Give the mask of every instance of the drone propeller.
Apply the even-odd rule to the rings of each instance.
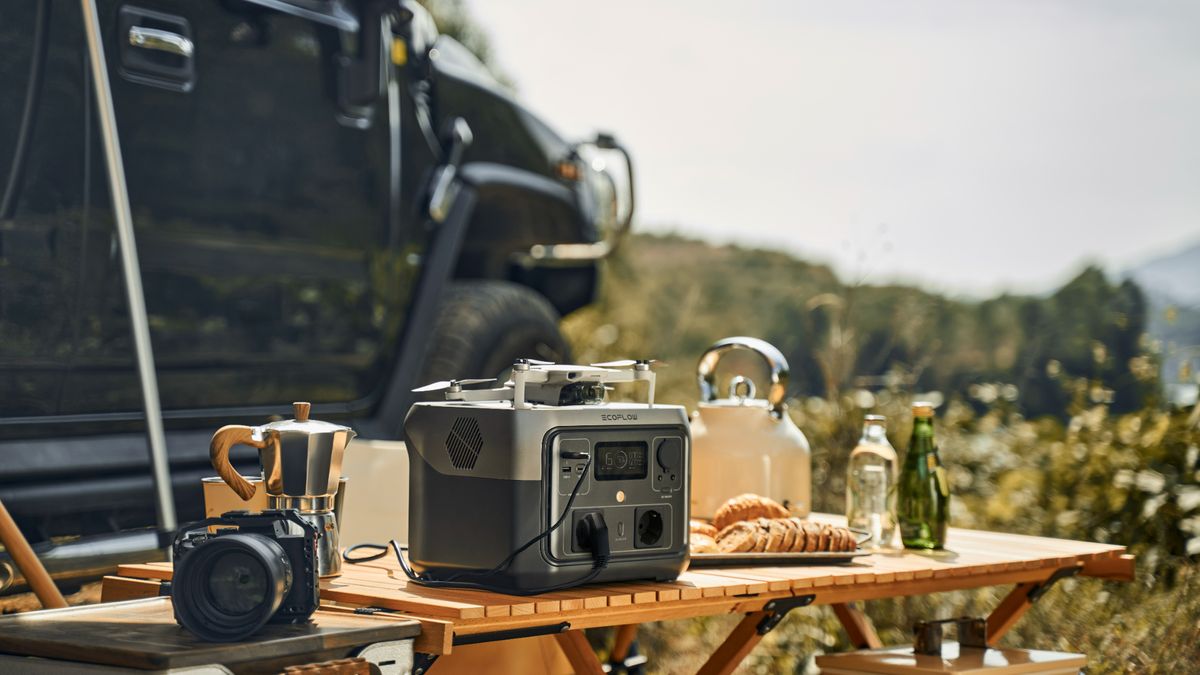
[[[473,379],[466,379],[442,381],[432,383],[412,390],[415,393],[423,393],[440,391],[456,387],[494,382],[496,378],[475,378]]]
[[[639,360],[631,359],[620,360],[590,364],[595,367],[608,368],[630,368],[638,365],[655,366],[663,367],[670,365],[665,362],[653,359],[643,359]]]

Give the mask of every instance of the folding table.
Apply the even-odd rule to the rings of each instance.
[[[699,671],[706,674],[729,673],[790,610],[811,605],[831,605],[853,644],[862,648],[882,646],[869,619],[855,603],[869,600],[1011,584],[1016,585],[987,618],[987,642],[994,645],[1053,583],[1066,576],[1079,575],[1126,581],[1134,579],[1134,560],[1122,546],[951,528],[946,551],[927,554],[897,550],[857,558],[853,564],[832,566],[749,567],[689,570],[673,582],[644,582],[594,585],[550,594],[524,597],[477,591],[431,589],[409,582],[394,559],[387,557],[368,563],[345,566],[342,576],[321,582],[321,599],[331,610],[369,614],[383,620],[418,620],[423,630],[413,646],[417,654],[414,673],[421,673],[458,645],[553,634],[578,673],[602,673],[602,664],[583,634],[583,628],[618,627],[611,660],[622,661],[641,623],[732,613],[745,615]],[[121,566],[117,576],[105,578],[102,595],[105,601],[159,594],[159,583],[172,575],[168,562]],[[813,520],[845,524],[838,516],[813,514]]]

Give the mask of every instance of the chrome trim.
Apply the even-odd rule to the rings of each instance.
[[[268,509],[297,509],[304,515],[326,513],[333,511],[335,497],[330,495],[306,496],[299,496],[295,497],[278,495],[267,495]]]
[[[532,246],[529,251],[523,258],[530,263],[534,264],[543,263],[599,260],[608,256],[613,249],[613,245],[606,241],[591,243],[557,244],[540,244]]]
[[[615,223],[611,230],[601,233],[600,241],[588,243],[552,244],[538,244],[531,246],[527,252],[520,252],[514,255],[515,262],[524,266],[553,266],[557,264],[568,266],[574,263],[596,261],[606,258],[616,251],[631,230],[636,207],[635,178],[632,160],[628,151],[609,134],[598,134],[595,140],[576,144],[574,152],[576,156],[580,147],[590,145],[602,150],[618,152],[625,164],[628,186],[629,209],[624,218]],[[613,198],[617,199],[616,185],[610,173],[601,172],[614,187]]]
[[[134,26],[129,29],[128,37],[130,45],[140,48],[164,52],[188,58],[192,57],[194,49],[192,41],[184,36],[167,31],[139,26]]]
[[[767,394],[767,399],[774,415],[781,417],[786,409],[785,399],[790,370],[786,359],[776,347],[758,338],[740,336],[722,339],[712,345],[701,356],[697,369],[698,383],[701,391],[700,402],[709,402],[717,399],[715,370],[718,363],[724,354],[735,349],[745,349],[756,353],[766,364],[770,372],[770,384]],[[735,380],[731,382],[730,395],[733,399],[736,394],[736,387],[743,381],[752,385],[748,380]],[[752,399],[755,393],[752,387],[747,398]]]
[[[319,24],[329,26],[348,33],[356,33],[361,25],[353,12],[348,8],[346,0],[243,0],[248,4],[255,5]]]
[[[100,126],[125,287],[134,342],[137,368],[142,391],[148,443],[157,504],[158,526],[161,531],[173,532],[177,527],[159,394],[130,205],[100,25],[95,0],[80,0],[97,107],[96,112]]]

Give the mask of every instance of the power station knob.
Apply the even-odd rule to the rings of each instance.
[[[677,438],[667,438],[660,441],[656,450],[656,461],[663,472],[678,472],[682,467],[682,447],[681,440]]]

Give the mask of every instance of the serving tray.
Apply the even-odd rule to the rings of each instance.
[[[816,565],[849,564],[857,557],[870,555],[870,552],[857,547],[854,551],[818,552],[751,552],[729,553],[691,553],[689,568],[782,565]],[[871,538],[869,533],[858,529],[850,529],[857,537],[856,544],[860,546]]]
[[[732,553],[703,553],[691,555],[689,568],[720,567],[755,566],[773,565],[774,566],[847,564],[853,562],[854,558],[870,555],[869,551],[859,549],[854,551],[822,552]]]

